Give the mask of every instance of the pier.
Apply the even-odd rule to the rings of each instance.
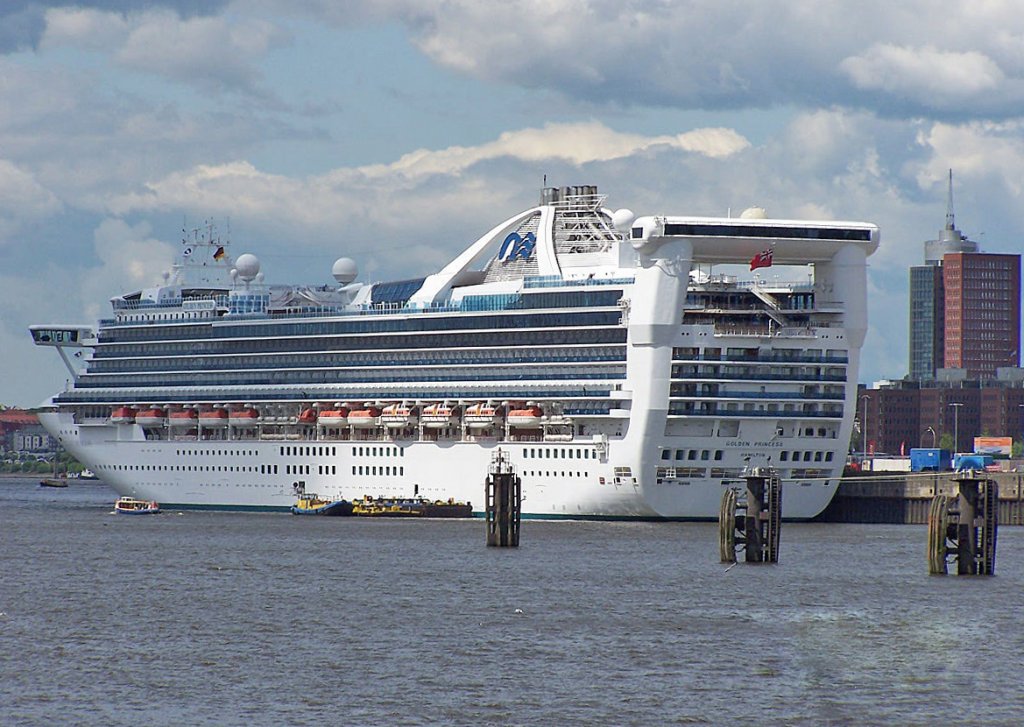
[[[844,478],[840,482],[836,496],[816,521],[824,522],[911,524],[928,524],[933,497],[942,494],[952,499],[959,498],[958,472],[936,473],[878,473],[874,475]],[[998,484],[998,495],[995,499],[995,512],[1000,525],[1024,525],[1024,473],[988,472],[984,476]]]

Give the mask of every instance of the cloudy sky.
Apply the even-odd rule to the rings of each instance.
[[[997,0],[951,2],[868,0],[749,2],[678,0],[444,0],[80,0],[2,0],[0,21],[0,404],[32,406],[63,385],[66,374],[55,352],[34,348],[25,329],[32,322],[92,322],[108,311],[110,296],[157,281],[179,247],[180,230],[211,217],[230,229],[234,253],[257,252],[270,282],[328,282],[333,259],[346,254],[358,260],[365,281],[431,272],[496,222],[534,203],[544,175],[551,184],[597,184],[612,205],[640,213],[721,214],[759,204],[776,217],[862,219],[880,224],[884,246],[870,259],[871,327],[865,350],[863,380],[903,376],[907,369],[907,267],[922,262],[922,241],[935,237],[945,222],[947,169],[954,169],[956,224],[988,252],[1022,252],[1024,233],[1024,17],[1015,3]]]

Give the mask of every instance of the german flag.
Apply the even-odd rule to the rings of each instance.
[[[219,246],[215,253],[214,252],[213,258],[218,261],[225,257],[225,251],[223,246]]]

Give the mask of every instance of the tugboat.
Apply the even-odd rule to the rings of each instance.
[[[338,500],[334,501],[319,498],[315,493],[303,493],[291,508],[292,514],[303,515],[345,516],[353,514],[353,504],[345,500]]]

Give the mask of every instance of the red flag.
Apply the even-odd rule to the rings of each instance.
[[[773,265],[773,248],[768,248],[753,257],[750,262],[750,270],[752,271],[758,268],[765,267],[769,267]]]

